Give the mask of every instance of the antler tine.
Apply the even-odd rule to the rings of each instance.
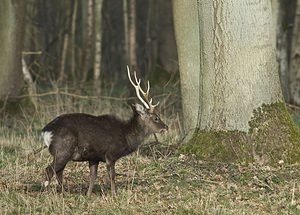
[[[146,94],[149,95],[150,87],[150,83],[148,79],[147,85],[147,89]]]
[[[138,79],[136,73],[136,71],[134,71],[134,77],[137,84],[138,82],[138,86],[140,84],[141,80],[142,79]]]
[[[140,92],[140,80],[137,80],[136,74],[134,71],[134,73],[136,84],[132,81],[129,68],[127,65],[127,71],[129,80],[134,87],[136,92],[136,94],[138,98],[143,104],[147,109],[150,109],[150,107],[148,103],[141,97]]]
[[[135,79],[138,84],[140,92],[142,93],[144,97],[147,101],[148,103],[149,98],[149,96],[150,84],[148,80],[147,88],[146,92],[142,89],[140,85],[141,79],[138,79],[136,75],[136,71],[134,71],[134,75]]]
[[[148,101],[149,99],[149,95],[150,87],[150,83],[148,79],[147,84],[147,89],[145,93],[140,87],[140,89],[143,94],[147,99]]]
[[[152,103],[152,97],[149,102],[150,110],[150,112],[153,112],[155,107],[158,106],[160,102],[158,101],[154,106]]]
[[[134,87],[138,86],[136,85],[135,85],[131,78],[130,71],[128,65],[127,66],[127,71],[129,80]]]

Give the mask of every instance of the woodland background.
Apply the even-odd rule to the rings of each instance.
[[[250,163],[215,162],[195,159],[195,155],[180,154],[177,148],[183,134],[181,109],[180,82],[172,9],[175,0],[40,0],[5,0],[0,3],[0,62],[0,110],[1,114],[0,127],[0,206],[2,214],[174,214],[299,214],[300,208],[299,164],[288,164],[281,160],[274,167],[268,164]],[[120,191],[117,200],[113,200],[109,194],[110,187],[105,181],[105,166],[99,167],[99,182],[92,197],[85,197],[88,180],[88,166],[83,163],[70,163],[67,168],[65,177],[67,192],[62,194],[56,192],[55,182],[48,192],[41,192],[44,168],[51,158],[46,150],[32,157],[32,152],[42,145],[39,139],[40,129],[57,115],[68,112],[84,112],[94,114],[113,113],[125,119],[132,113],[125,103],[134,99],[131,95],[126,75],[126,64],[144,80],[150,80],[154,101],[160,101],[159,111],[163,120],[169,125],[170,129],[167,135],[159,136],[159,145],[153,138],[146,141],[137,153],[120,160],[117,166],[118,175],[117,180]],[[271,4],[248,0],[247,7],[261,15],[261,5],[272,6],[273,17],[276,33],[276,57],[279,64],[278,71],[284,98],[297,124],[300,98],[300,0],[270,0]],[[270,149],[270,141],[263,140],[266,148]],[[233,1],[214,0],[213,2],[230,2],[233,6]],[[284,132],[284,138],[279,140],[284,143],[286,136]],[[244,0],[239,0],[240,5],[244,5]],[[273,126],[281,129],[280,123]],[[275,134],[271,127],[269,134]],[[184,1],[179,0],[177,6]],[[195,1],[199,7],[199,1]]]
[[[131,70],[135,69],[144,78],[156,79],[154,84],[165,83],[176,76],[178,71],[176,47],[172,19],[172,12],[171,1],[149,1],[124,1],[118,0],[114,1],[94,0],[83,1],[77,0],[55,1],[30,0],[17,3],[20,7],[15,7],[15,12],[19,17],[16,23],[12,20],[2,24],[18,25],[18,32],[22,37],[17,38],[22,47],[22,56],[27,66],[27,76],[32,84],[41,86],[48,83],[54,83],[60,86],[68,86],[72,89],[81,89],[85,86],[94,86],[99,93],[101,86],[106,87],[112,85],[120,86],[126,82],[126,65],[130,66]],[[0,95],[5,98],[5,92]],[[12,96],[14,93],[9,92]]]
[[[7,31],[10,26],[15,26],[17,35],[14,39],[17,45],[17,53],[11,61],[18,62],[21,56],[26,65],[22,70],[19,63],[15,63],[17,71],[11,72],[9,68],[0,70],[2,77],[10,76],[9,81],[4,80],[0,87],[0,95],[2,100],[22,94],[27,94],[24,81],[29,85],[46,86],[50,83],[68,87],[72,90],[83,89],[83,86],[94,86],[99,94],[101,88],[113,85],[120,86],[126,82],[125,66],[129,65],[131,69],[135,69],[144,79],[149,79],[155,84],[167,83],[171,80],[179,83],[178,63],[172,13],[172,5],[171,0],[146,0],[142,1],[128,0],[115,0],[111,1],[101,0],[68,0],[62,1],[28,0],[24,1],[15,1],[13,10],[16,15],[16,19],[3,19],[1,23],[3,31]],[[287,104],[300,105],[300,48],[299,37],[300,31],[299,4],[298,0],[273,0],[272,2],[277,34],[277,59],[279,63],[279,71],[283,94]],[[2,4],[1,11],[8,11],[9,4]],[[11,57],[3,52],[3,61]],[[11,90],[5,84],[14,85]]]

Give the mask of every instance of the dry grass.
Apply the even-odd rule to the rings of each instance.
[[[289,166],[284,164],[277,168],[263,166],[236,164],[212,163],[195,160],[193,156],[180,155],[176,153],[176,144],[179,140],[180,126],[178,126],[178,113],[172,108],[161,109],[162,117],[172,128],[169,134],[159,137],[161,144],[157,145],[150,144],[153,140],[152,136],[148,139],[138,152],[122,159],[117,162],[116,171],[120,173],[117,177],[118,197],[114,200],[110,194],[110,187],[106,180],[104,164],[99,166],[99,184],[94,188],[94,193],[90,198],[84,195],[87,190],[88,182],[88,163],[68,163],[65,172],[65,193],[57,193],[55,180],[51,185],[49,190],[42,192],[41,187],[44,169],[51,159],[46,149],[31,159],[27,159],[27,154],[40,147],[42,143],[38,139],[39,131],[45,123],[60,113],[78,111],[92,113],[100,113],[117,112],[120,117],[127,118],[131,111],[120,101],[105,100],[105,102],[96,100],[76,99],[65,96],[53,97],[49,99],[39,99],[39,110],[35,111],[26,110],[17,118],[4,117],[0,126],[0,206],[1,214],[161,214],[300,214],[300,182],[299,165]],[[163,99],[163,107],[167,106],[168,100],[168,96]]]

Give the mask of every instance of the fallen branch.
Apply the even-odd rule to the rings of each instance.
[[[286,102],[286,106],[289,108],[293,109],[300,110],[300,107],[298,106],[287,103]]]

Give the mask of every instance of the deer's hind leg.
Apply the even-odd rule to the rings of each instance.
[[[49,148],[49,150],[52,156],[53,156],[53,160],[51,164],[46,168],[45,180],[44,185],[46,187],[50,184],[50,180],[51,180],[54,174],[55,174],[59,184],[59,186],[62,190],[63,180],[63,172],[66,165],[72,158],[76,144],[76,139],[72,133],[68,132],[64,132],[64,135],[61,134],[54,137],[54,139]]]
[[[54,158],[53,162],[49,165],[48,166],[45,171],[45,180],[44,184],[45,188],[49,185],[52,178],[55,173],[59,186],[60,191],[61,190],[64,188],[62,187],[63,181],[63,171],[65,167],[69,160],[70,159],[58,158]]]

